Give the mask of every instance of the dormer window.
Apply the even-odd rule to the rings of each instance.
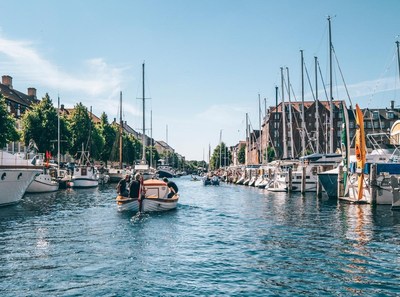
[[[389,119],[393,119],[394,118],[394,114],[393,111],[387,111],[387,118]]]
[[[374,120],[378,120],[379,118],[379,112],[377,111],[373,111],[373,115],[372,115]]]

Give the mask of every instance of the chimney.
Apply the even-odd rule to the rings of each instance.
[[[394,105],[395,101],[393,100],[391,100],[391,109],[394,110]]]
[[[63,112],[64,108],[64,104],[61,104],[60,108]]]
[[[36,89],[32,87],[31,87],[27,89],[28,91],[28,96],[33,97],[35,100],[36,98]]]
[[[3,75],[2,78],[2,84],[7,86],[11,89],[13,88],[12,85],[12,77],[8,75]]]

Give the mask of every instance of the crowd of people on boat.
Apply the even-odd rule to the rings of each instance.
[[[128,174],[118,182],[117,187],[116,185],[117,194],[124,197],[135,198],[139,198],[141,193],[141,179],[142,177],[140,173],[137,173],[131,180],[131,176]],[[164,181],[167,187],[168,187],[169,191],[167,198],[171,198],[178,193],[179,189],[175,182],[171,181],[170,182],[167,178],[163,178],[163,183]]]

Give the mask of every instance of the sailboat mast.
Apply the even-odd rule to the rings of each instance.
[[[294,158],[294,145],[293,134],[292,115],[291,97],[290,88],[289,67],[286,67],[287,72],[288,88],[288,92],[289,110],[289,119],[290,133],[290,137],[291,151],[290,158]]]
[[[150,156],[150,167],[153,167],[153,140],[152,135],[153,135],[152,131],[153,133],[152,124],[152,111],[151,109],[150,118],[150,137],[151,141]]]
[[[318,89],[318,76],[317,67],[318,61],[316,56],[314,57],[315,61],[315,87],[316,93],[315,91],[316,97],[316,117],[315,115],[316,121],[316,127],[315,125],[316,132],[315,130],[316,138],[316,153],[319,153],[319,108]]]
[[[274,130],[278,130],[279,132],[279,123],[277,119],[278,115],[278,87],[276,84],[275,89],[275,102],[276,104],[275,109],[274,122],[273,120],[274,126]],[[272,138],[270,134],[269,136],[271,140],[271,143],[273,146],[275,150],[275,154],[278,155],[276,146],[274,145],[273,144]]]
[[[330,72],[329,70],[330,78],[330,128],[329,135],[330,143],[329,152],[333,154],[333,98],[332,73],[332,47],[331,28],[331,18],[332,17],[328,16],[329,30],[329,58]]]
[[[283,159],[285,159],[288,157],[287,152],[287,141],[286,143],[287,138],[286,131],[287,127],[286,122],[286,111],[284,97],[284,84],[283,67],[281,67],[281,84],[282,108],[282,115],[283,133]]]
[[[261,165],[263,161],[262,150],[262,134],[261,117],[261,103],[260,94],[258,94],[259,112],[259,129],[260,133],[259,138],[259,162]]]
[[[222,130],[221,128],[220,133],[219,148],[220,158],[219,162],[220,164],[219,168],[222,168]]]
[[[58,101],[57,116],[58,114],[57,123],[57,129],[58,133],[57,138],[57,177],[61,176],[60,175],[60,99],[58,95]]]
[[[306,133],[305,126],[305,121],[304,114],[305,110],[304,103],[304,65],[303,50],[300,50],[301,54],[301,79],[302,99],[302,109],[301,116],[301,143],[302,149],[301,147],[302,155],[303,157],[305,154],[306,147],[305,146],[305,131]]]
[[[146,164],[145,139],[145,65],[143,62],[142,67],[142,93],[142,99],[143,111],[142,109],[143,115],[143,122],[142,143],[142,164]]]
[[[123,135],[122,137],[123,132],[122,111],[122,91],[120,91],[120,117],[119,134],[119,168],[122,169],[122,146]]]
[[[245,164],[247,167],[248,161],[249,145],[250,145],[249,141],[249,137],[248,120],[248,113],[246,113],[246,151],[245,160]]]
[[[398,66],[399,76],[399,80],[400,78],[400,52],[399,45],[399,41],[396,41],[397,49]]]

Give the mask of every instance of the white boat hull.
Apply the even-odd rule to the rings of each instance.
[[[58,190],[59,188],[59,184],[57,181],[53,180],[51,176],[48,174],[41,174],[37,176],[36,177],[28,187],[26,191],[28,193],[36,193],[53,192]]]
[[[177,194],[171,198],[167,198],[168,193],[168,189],[166,183],[160,180],[145,180],[144,183],[145,193],[145,197],[142,202],[141,209],[142,212],[159,212],[171,210],[176,208],[178,203],[179,198],[179,194]],[[129,198],[121,196],[116,197],[118,211],[131,211],[135,212],[139,211],[140,203],[137,198]]]
[[[371,183],[369,174],[364,175],[362,188],[361,189],[362,193],[359,195],[358,186],[358,174],[354,172],[349,178],[347,182],[348,192],[344,197],[339,197],[339,199],[357,203],[363,203],[383,205],[392,205],[393,201],[393,192],[391,183],[392,177],[397,178],[400,176],[398,174],[390,176],[389,174],[383,173],[378,176],[372,186]],[[358,196],[361,196],[359,200]]]
[[[74,173],[71,179],[70,183],[70,187],[77,188],[84,188],[97,187],[99,183],[98,178],[93,167],[82,166],[78,166],[74,169]]]
[[[70,187],[77,188],[84,188],[97,187],[98,185],[98,180],[96,179],[75,178],[72,178],[70,182]]]
[[[26,190],[31,183],[34,179],[41,171],[40,169],[34,169],[2,168],[0,166],[0,206],[18,203],[22,198]]]
[[[179,196],[171,198],[151,198],[147,197],[143,199],[142,203],[142,207],[141,212],[161,212],[171,210],[176,208],[178,203]],[[130,211],[133,212],[139,212],[139,207],[140,201],[136,198],[129,198],[118,196],[117,199],[117,210],[120,212]]]

